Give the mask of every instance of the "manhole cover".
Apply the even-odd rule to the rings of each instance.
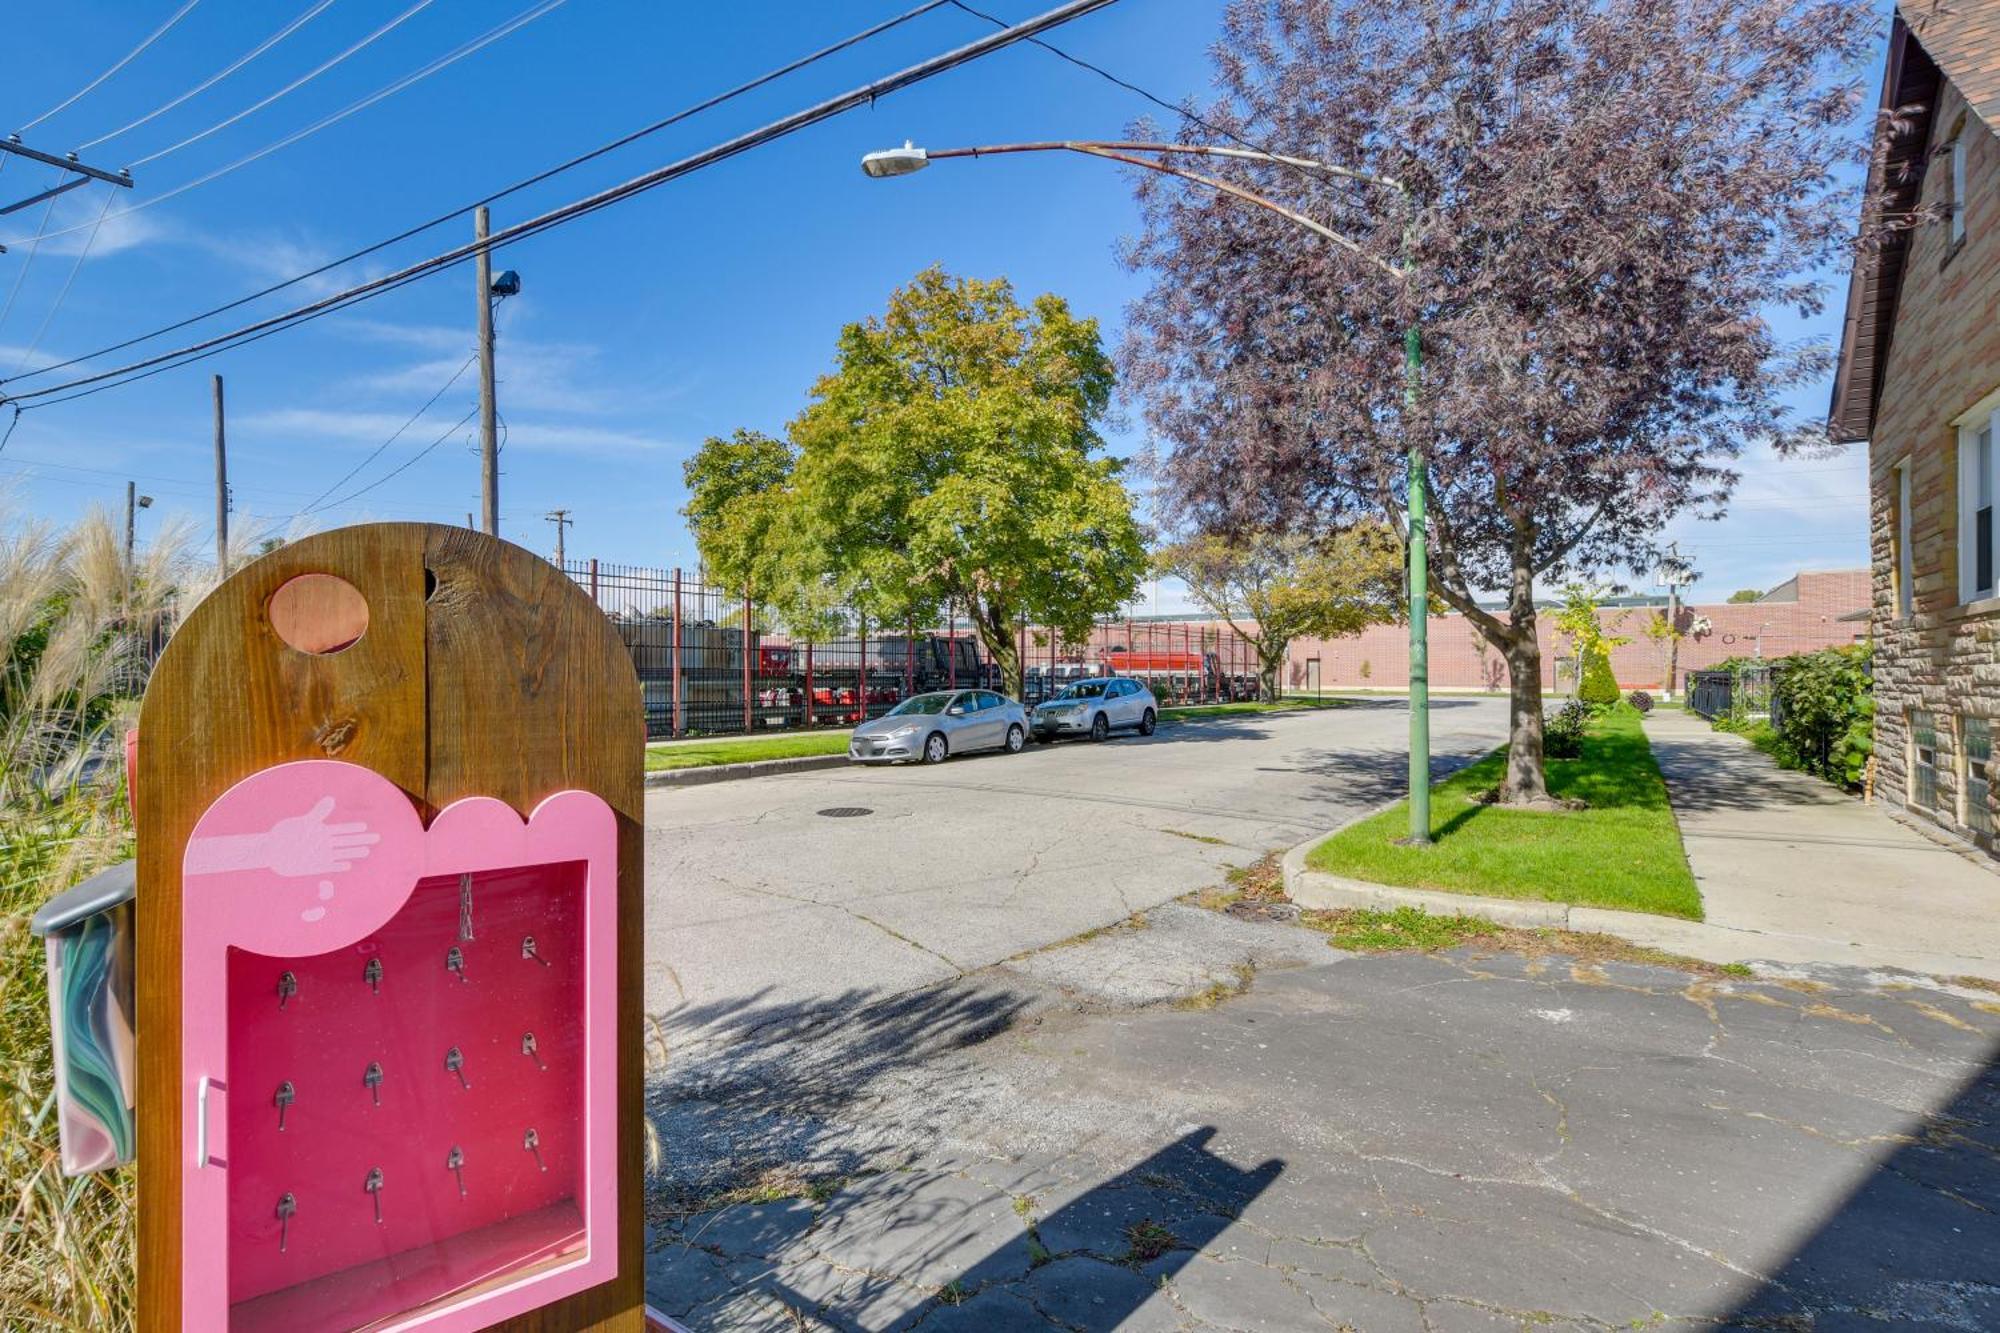
[[[820,810],[816,813],[824,817],[835,818],[850,818],[871,815],[874,810],[864,807],[835,807]]]

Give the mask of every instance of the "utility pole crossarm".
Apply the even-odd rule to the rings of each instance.
[[[128,189],[133,187],[133,180],[128,170],[113,172],[84,164],[74,153],[62,157],[25,146],[17,134],[0,139],[0,151],[56,167],[73,175],[40,192],[0,207],[0,217],[16,212],[96,181],[100,181]],[[5,253],[5,247],[0,245],[0,253]]]
[[[26,147],[16,135],[0,139],[0,150],[125,188],[132,188],[134,183],[129,170],[113,172],[89,166],[79,161],[75,154],[58,156]]]

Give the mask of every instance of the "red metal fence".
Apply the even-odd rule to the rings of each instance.
[[[959,687],[1007,689],[971,627],[954,617],[949,626],[880,625],[854,614],[851,633],[820,641],[797,639],[775,628],[750,594],[700,582],[684,571],[613,565],[593,560],[569,562],[566,572],[594,598],[629,647],[639,676],[650,738],[846,726],[882,714],[913,693]],[[1255,697],[1257,664],[1247,645],[1226,627],[1205,622],[1119,619],[1103,621],[1080,643],[1062,641],[1039,626],[1019,625],[1015,645],[1024,662],[1023,701],[1032,705],[1078,678],[1112,673],[1143,678],[1165,704],[1187,704]]]

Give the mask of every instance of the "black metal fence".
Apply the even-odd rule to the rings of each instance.
[[[798,639],[775,626],[750,595],[700,581],[683,571],[616,565],[590,560],[569,562],[565,570],[606,613],[631,652],[641,685],[649,738],[756,733],[850,725],[886,712],[914,693],[967,686],[1003,690],[1000,672],[969,627],[955,618],[945,626],[871,624],[864,616],[849,616],[853,632],[824,640]],[[1031,706],[1079,678],[1116,673],[1141,678],[1167,704],[1195,704],[1256,697],[1257,662],[1248,645],[1226,627],[1204,622],[1131,619],[1102,621],[1080,644],[1026,623],[1017,627],[1015,647],[1024,664],[1022,700]]]
[[[1772,691],[1772,668],[1768,665],[1745,665],[1727,669],[1692,671],[1686,674],[1688,705],[1691,711],[1711,720],[1722,715],[1741,720],[1758,713],[1775,713],[1779,705]]]

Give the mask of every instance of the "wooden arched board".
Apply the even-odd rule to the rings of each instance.
[[[574,583],[534,553],[467,529],[426,524],[378,524],[335,530],[283,546],[237,572],[188,615],[153,673],[142,709],[136,768],[140,1327],[176,1329],[182,1307],[180,1205],[186,1134],[180,1100],[182,859],[190,831],[211,803],[250,774],[292,761],[336,759],[372,770],[402,789],[426,820],[461,797],[496,797],[524,817],[550,794],[572,789],[600,797],[617,817],[617,1276],[565,1301],[502,1324],[509,1330],[643,1329],[642,919],[643,713],[630,657],[604,615]],[[329,653],[289,647],[271,621],[271,600],[281,587],[303,575],[334,575],[359,590],[367,611],[359,637]],[[316,580],[285,614],[306,621],[286,635],[335,646],[350,636],[334,620],[354,611]]]

